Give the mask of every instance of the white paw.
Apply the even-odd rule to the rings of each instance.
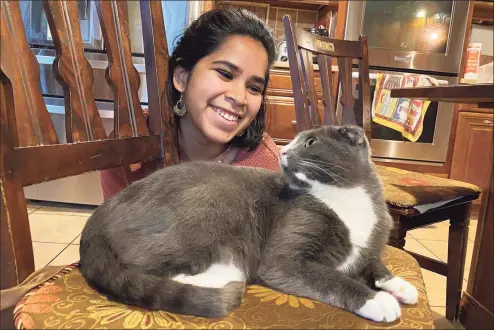
[[[397,300],[393,296],[388,293],[383,291],[378,291],[374,298],[366,301],[366,302],[356,313],[361,316],[368,319],[372,320],[376,322],[392,322],[400,318],[401,312],[400,306]]]
[[[212,264],[205,272],[194,275],[179,274],[172,278],[172,280],[185,284],[189,284],[200,287],[221,288],[231,282],[243,282],[245,279],[245,277],[241,270],[236,266],[232,264],[228,265],[220,264]]]
[[[385,281],[376,281],[375,284],[378,288],[388,292],[395,297],[402,303],[407,304],[416,304],[418,301],[418,292],[416,288],[411,284],[403,279],[399,277],[393,277],[392,279]]]

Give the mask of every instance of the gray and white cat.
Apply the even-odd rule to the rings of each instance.
[[[80,245],[81,271],[88,284],[111,299],[122,303],[177,313],[221,318],[241,304],[246,284],[258,283],[286,293],[309,298],[333,305],[378,322],[391,322],[400,317],[400,303],[416,304],[418,295],[414,286],[389,272],[380,260],[380,253],[387,242],[392,223],[383,195],[382,187],[370,158],[369,144],[361,128],[353,126],[329,126],[300,133],[294,141],[282,149],[281,164],[282,174],[255,168],[243,168],[208,162],[186,163],[165,168],[133,184],[100,206],[89,219],[83,231]]]

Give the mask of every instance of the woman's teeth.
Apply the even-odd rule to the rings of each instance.
[[[211,108],[218,114],[225,119],[229,121],[235,122],[236,121],[240,118],[239,117],[229,114],[217,108],[213,107]]]

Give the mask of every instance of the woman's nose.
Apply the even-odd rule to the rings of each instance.
[[[246,97],[246,93],[244,87],[233,87],[231,90],[226,93],[226,96],[234,101],[236,105],[241,106],[245,105],[247,104]]]

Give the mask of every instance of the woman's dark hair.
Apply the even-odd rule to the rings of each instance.
[[[211,10],[202,15],[189,26],[178,40],[177,44],[169,60],[168,89],[170,101],[172,106],[176,104],[180,97],[180,92],[176,90],[173,84],[174,70],[179,66],[191,72],[198,61],[212,53],[223,43],[225,39],[234,35],[249,36],[263,45],[268,55],[269,67],[273,64],[275,57],[275,44],[273,36],[270,30],[255,14],[240,8],[231,7]],[[232,146],[245,147],[251,150],[257,147],[261,141],[265,127],[265,116],[266,100],[265,95],[269,77],[269,71],[267,67],[264,89],[262,93],[262,102],[258,114],[242,136],[236,136],[231,142]]]

